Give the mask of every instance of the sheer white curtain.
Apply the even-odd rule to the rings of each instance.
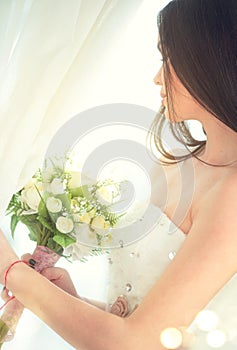
[[[141,4],[143,0],[69,0],[2,0],[0,4],[0,128],[1,132],[0,145],[0,162],[1,166],[0,177],[0,217],[3,215],[11,195],[29,179],[40,165],[49,141],[56,131],[66,120],[85,108],[85,101],[90,98],[90,90],[93,85],[93,75],[100,62],[106,57],[106,53],[113,44],[113,40],[121,35]],[[75,79],[78,84],[72,84]]]
[[[12,194],[24,184],[41,164],[47,146],[59,127],[70,118],[81,111],[100,104],[118,102],[140,104],[158,110],[160,102],[159,90],[152,80],[160,64],[156,46],[157,38],[156,14],[169,0],[39,0],[0,0],[0,124],[1,128],[0,149],[0,213],[1,217]],[[26,309],[19,323],[14,340],[4,345],[8,350],[33,350],[50,349],[72,350],[71,346],[65,342]],[[103,257],[96,257],[86,264],[80,263],[68,264],[66,260],[60,259],[59,265],[68,269],[80,294],[89,298],[104,300],[106,290],[107,271]],[[10,238],[9,225],[9,217],[1,219],[1,227],[19,256],[34,249],[34,244],[28,238],[23,226],[18,226],[14,241]]]

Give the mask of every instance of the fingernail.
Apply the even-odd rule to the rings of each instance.
[[[35,260],[31,258],[30,260],[29,258],[29,264],[32,265],[33,268],[36,263],[36,261]]]

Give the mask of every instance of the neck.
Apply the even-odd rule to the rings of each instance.
[[[207,136],[207,140],[205,148],[201,155],[198,157],[202,160],[208,163],[218,165],[225,165],[230,164],[230,165],[234,162],[233,166],[237,166],[237,151],[236,153],[237,145],[237,133],[228,127],[216,118],[210,117],[212,118],[206,118],[201,121]]]

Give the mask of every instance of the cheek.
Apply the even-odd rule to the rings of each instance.
[[[175,95],[177,96],[173,96],[173,104],[174,112],[169,110],[167,100],[165,99],[164,105],[166,106],[164,114],[166,118],[167,119],[172,122],[172,121],[181,122],[185,120],[196,119],[197,119],[199,115],[203,112],[203,107],[198,104],[192,97],[188,96],[180,95]]]
[[[181,95],[177,95],[175,99],[174,100],[174,107],[176,118],[180,119],[192,119],[198,116],[202,110],[203,108],[194,100],[192,96]]]
[[[182,85],[178,82],[172,92],[172,98],[175,115],[176,116],[174,116],[177,121],[181,121],[187,119],[192,119],[198,116],[203,108],[199,105],[199,104]]]

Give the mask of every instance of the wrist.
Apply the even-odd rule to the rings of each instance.
[[[6,272],[11,265],[12,264],[19,259],[18,258],[18,257],[14,258],[10,258],[6,263],[5,261],[4,266],[1,266],[0,277],[0,283],[4,285],[5,281],[5,278]]]
[[[15,288],[13,281],[14,283],[15,278],[17,279],[19,273],[22,269],[22,267],[24,272],[26,267],[27,269],[29,268],[25,266],[27,265],[29,266],[28,262],[24,260],[14,260],[14,261],[10,263],[10,265],[6,268],[3,276],[3,280],[4,286],[14,294],[14,286]]]

